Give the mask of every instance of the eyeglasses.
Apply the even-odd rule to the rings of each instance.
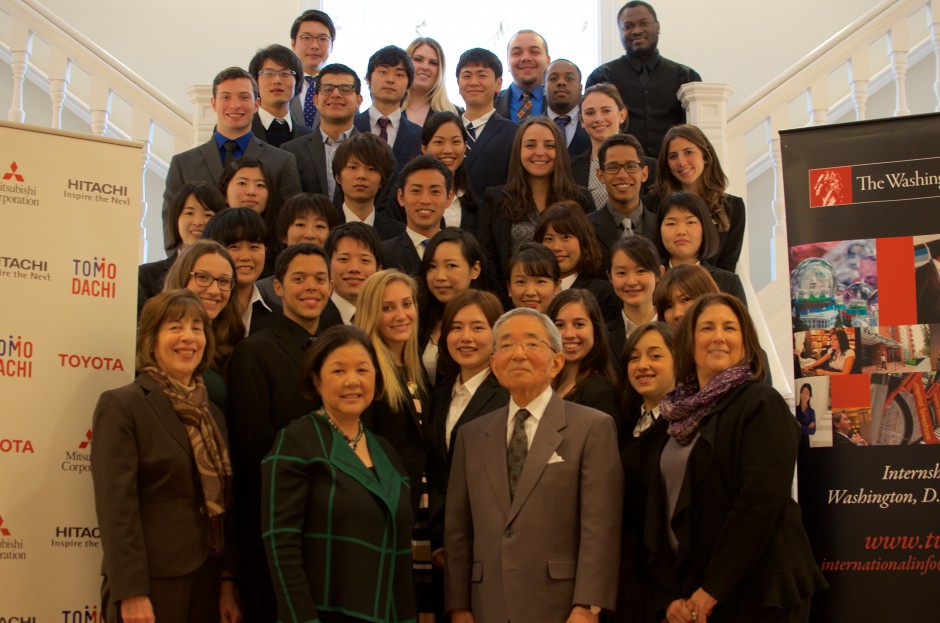
[[[603,170],[606,175],[615,175],[622,169],[629,173],[636,173],[640,171],[642,167],[641,163],[633,161],[628,161],[621,164],[611,162],[604,165]]]
[[[547,348],[551,348],[549,344],[543,340],[529,339],[519,341],[505,341],[497,344],[495,350],[497,354],[505,355],[514,352],[517,346],[521,346],[524,353],[529,354],[535,353]]]
[[[276,76],[282,79],[287,79],[296,76],[296,72],[292,70],[276,70],[268,68],[258,71],[257,75],[263,77],[268,78],[272,78]]]
[[[315,36],[306,33],[298,35],[301,42],[308,45],[316,41],[319,45],[323,46],[327,46],[331,43],[333,39],[328,35],[323,35]]]
[[[220,289],[220,290],[227,291],[233,290],[236,284],[236,280],[233,278],[228,276],[216,277],[204,272],[190,272],[190,274],[197,285],[204,288],[209,288],[215,281]]]
[[[324,95],[331,95],[334,91],[338,90],[341,95],[346,96],[355,93],[355,84],[331,84],[327,83],[319,85],[318,92]]]

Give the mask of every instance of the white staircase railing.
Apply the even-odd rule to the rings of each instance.
[[[679,91],[688,112],[689,122],[701,126],[715,145],[730,180],[730,192],[745,197],[749,218],[769,212],[774,224],[770,239],[747,239],[738,269],[748,290],[748,277],[755,267],[770,267],[770,281],[755,294],[747,291],[753,313],[756,299],[763,343],[769,338],[778,356],[770,358],[787,366],[791,358],[789,280],[782,164],[779,131],[787,128],[825,124],[832,120],[865,120],[870,99],[879,89],[895,86],[893,117],[910,114],[907,78],[909,66],[932,55],[936,62],[931,108],[940,112],[940,0],[886,0],[859,18],[731,111],[727,108],[732,89],[724,84],[690,83]],[[771,168],[773,172],[773,196],[748,196],[748,183]],[[887,56],[872,63],[873,46],[884,39],[887,46]],[[909,34],[911,27],[925,34],[912,48]],[[805,113],[793,112],[800,98],[806,98]],[[763,135],[763,148],[754,149],[754,135]],[[776,387],[782,390],[777,368],[773,370]],[[792,377],[792,370],[782,370],[786,378]],[[854,108],[853,118],[841,119]],[[792,399],[792,390],[783,392]]]

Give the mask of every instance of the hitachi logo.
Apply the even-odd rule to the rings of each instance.
[[[110,195],[127,196],[127,186],[119,186],[107,183],[100,183],[93,181],[68,179],[68,189]]]

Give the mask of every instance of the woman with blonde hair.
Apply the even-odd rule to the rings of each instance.
[[[411,87],[406,94],[402,104],[406,117],[415,124],[423,125],[426,119],[436,112],[451,112],[459,115],[459,110],[449,99],[444,81],[445,69],[445,59],[442,47],[436,40],[428,37],[417,37],[405,50],[411,58],[415,68],[415,76]]]

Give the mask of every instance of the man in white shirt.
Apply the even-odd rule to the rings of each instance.
[[[293,97],[300,92],[302,68],[300,61],[290,49],[281,45],[273,44],[257,52],[250,61],[248,71],[257,81],[259,88],[260,106],[252,122],[252,133],[260,139],[276,147],[290,140],[310,133],[310,129],[304,124],[302,116],[291,110],[289,105]]]

